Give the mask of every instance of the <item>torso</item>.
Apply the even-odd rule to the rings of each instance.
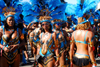
[[[19,39],[20,31],[18,27],[15,31],[14,30],[12,30],[6,31],[3,26],[0,30],[1,30],[2,36],[0,36],[2,38],[3,44],[4,45],[9,45],[7,46],[12,45],[19,42]],[[7,39],[8,39],[10,35],[13,31],[14,31],[14,33],[12,35],[10,41],[9,39],[9,43],[7,43]]]
[[[86,42],[88,43],[88,35],[86,34],[87,30],[76,30],[74,33],[74,38],[73,36],[74,40],[75,41],[75,40],[84,42],[85,35],[86,37]],[[76,42],[75,43],[77,48],[77,49],[76,53],[85,54],[89,55],[88,54],[88,44]]]
[[[36,28],[36,30],[35,28],[33,32],[34,36],[39,35],[39,32],[40,28]]]
[[[48,55],[50,55],[51,54],[53,50],[53,44],[54,46],[53,42],[52,35],[51,33],[41,33],[40,36],[40,40],[41,46],[40,53],[42,56],[41,49],[45,49],[46,46],[47,48],[47,52],[45,56]],[[45,43],[46,45],[47,46],[44,45]],[[49,53],[49,51],[50,51],[50,52]]]

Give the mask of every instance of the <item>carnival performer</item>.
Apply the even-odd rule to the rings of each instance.
[[[16,25],[15,27],[15,23],[14,14],[16,13],[12,12],[7,12],[6,14],[5,12],[6,19],[4,23],[4,27],[2,28],[0,28],[1,32],[0,33],[2,33],[2,36],[0,36],[2,38],[2,42],[4,43],[0,43],[0,47],[2,50],[2,56],[0,58],[0,67],[10,67],[8,66],[15,67],[19,67],[20,59],[19,48],[22,48],[20,47],[24,45],[24,36],[19,28],[18,29]]]
[[[32,50],[33,50],[34,60],[36,60],[36,55],[40,53],[38,52],[37,52],[39,48],[38,49],[39,43],[39,39],[40,41],[39,36],[39,35],[41,32],[40,28],[38,27],[38,23],[39,23],[38,19],[34,19],[32,23],[33,23],[34,27],[34,30],[30,33],[29,40]]]
[[[98,45],[97,49],[97,53],[99,58],[100,56],[100,24],[99,22],[97,27],[98,39],[98,44],[97,47]]]
[[[96,62],[94,56],[93,50],[94,42],[93,44],[94,39],[94,35],[92,31],[88,31],[87,28],[90,27],[90,22],[89,21],[84,19],[83,17],[79,17],[78,20],[77,30],[75,30],[72,34],[71,42],[70,49],[70,61],[71,67],[81,67],[79,66],[84,67],[92,67],[90,63],[90,60],[88,59],[91,59],[91,61],[94,67],[96,66]],[[75,55],[74,53],[74,49],[75,43],[77,48]]]
[[[54,32],[56,35],[56,40],[55,44],[57,48],[58,46],[59,56],[57,56],[61,59],[59,59],[60,63],[59,61],[60,67],[66,66],[65,65],[65,51],[67,47],[68,41],[67,43],[67,38],[68,38],[67,34],[63,29],[62,31],[62,26],[63,22],[59,19],[55,19],[52,21],[54,24],[54,28],[55,28]]]
[[[26,29],[27,26],[24,22],[21,16],[21,19],[18,24],[17,27],[18,25],[18,29],[19,27],[24,35],[25,44],[20,51],[20,58],[21,60],[20,65],[22,65],[30,62],[29,59],[27,51],[28,50],[27,39],[27,27]],[[24,55],[25,53],[25,57]],[[26,60],[25,58],[26,56]]]
[[[51,20],[50,22],[51,17],[49,16],[41,16],[39,19],[42,24],[42,29],[41,33],[39,37],[40,37],[40,47],[41,45],[40,49],[39,54],[41,56],[40,60],[42,61],[39,61],[39,67],[54,67],[54,34],[53,36],[52,31]]]

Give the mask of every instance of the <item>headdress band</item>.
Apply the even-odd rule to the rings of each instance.
[[[14,15],[10,15],[6,16],[6,20],[8,17],[14,17]]]
[[[48,20],[42,20],[41,23],[44,22],[49,22],[50,23],[52,21]]]
[[[54,24],[58,23],[62,23],[60,22],[54,22]]]
[[[83,24],[89,21],[87,20],[78,24]]]

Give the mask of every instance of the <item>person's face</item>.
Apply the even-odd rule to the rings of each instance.
[[[14,26],[14,18],[13,17],[9,17],[8,16],[7,21],[8,26]]]
[[[60,23],[56,23],[55,25],[56,29],[61,29],[59,28],[63,25]]]
[[[44,30],[49,29],[50,25],[50,23],[48,22],[44,22],[43,21],[42,26]]]

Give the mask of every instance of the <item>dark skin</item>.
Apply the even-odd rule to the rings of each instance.
[[[50,24],[49,22],[42,22],[42,28],[44,29],[45,33],[43,33],[42,37],[41,35],[39,36],[43,43],[46,43],[49,38],[50,40],[51,34],[49,31],[50,26],[49,28]],[[49,62],[48,61],[47,67],[54,67],[54,61],[53,60]],[[46,45],[41,44],[44,46],[41,47],[43,51],[43,48],[45,51]],[[43,67],[40,63],[39,66],[39,67]],[[52,39],[54,39],[54,36],[52,36]],[[48,34],[48,36],[44,36],[47,34]]]
[[[39,53],[39,47],[40,47],[38,43],[37,42],[37,46],[34,46],[33,42],[30,42],[30,43],[32,50],[32,56],[34,53],[34,59],[36,59],[36,55],[40,54]],[[38,27],[38,23],[36,22],[37,23],[33,23],[33,24],[35,28],[30,34],[29,36],[32,37],[34,37],[35,41],[36,39],[33,34],[34,32],[37,33],[37,32],[41,33],[41,30],[37,30],[40,29]]]
[[[55,24],[56,30],[56,31],[60,31],[60,35],[57,37],[61,38],[63,35],[65,39],[67,40],[67,34],[63,29],[61,33],[60,27],[61,29],[61,25],[59,25]],[[65,57],[64,58],[65,54],[64,52],[65,52],[64,50],[61,54],[60,61],[58,60],[56,61],[56,65],[57,67],[59,62],[60,66],[60,67],[64,65],[66,63],[64,62],[65,60],[64,61]],[[59,46],[55,51],[56,51],[56,54],[59,54],[59,48],[58,50]],[[56,34],[58,33],[54,32],[55,36],[57,35]],[[55,38],[56,41],[56,36]],[[58,45],[60,45],[59,43]],[[63,31],[63,34],[62,33]]]
[[[14,26],[13,28],[15,21],[14,23],[14,18],[12,17],[8,17],[6,21],[9,27],[7,28],[11,31],[9,31],[5,29],[4,33],[5,31],[5,34],[3,34],[3,30],[4,29],[0,28],[0,33],[2,34],[0,37],[2,37],[4,35],[6,35],[8,38],[9,36],[13,31],[11,30],[14,30]],[[6,46],[4,49],[4,52],[10,52],[8,51],[12,52],[17,49],[19,48],[17,47],[21,48],[24,44],[24,38],[23,40],[22,38],[21,43],[17,44],[9,43],[8,47],[8,48]],[[12,67],[19,67],[20,59],[20,55],[19,54],[15,57],[15,61],[12,65]],[[9,67],[9,65],[6,61],[8,60],[6,58],[2,56],[1,58],[3,59],[0,59],[0,63],[2,63],[2,65],[0,67]],[[19,37],[21,37],[22,33],[20,29],[17,31],[16,29],[15,31],[12,35],[10,40],[11,42],[13,38],[14,40],[18,34],[16,33],[19,32]],[[2,46],[4,45],[0,44],[0,48],[2,48]],[[4,59],[5,63],[1,62],[2,61],[3,61]],[[10,48],[12,49],[8,49],[9,48]]]

